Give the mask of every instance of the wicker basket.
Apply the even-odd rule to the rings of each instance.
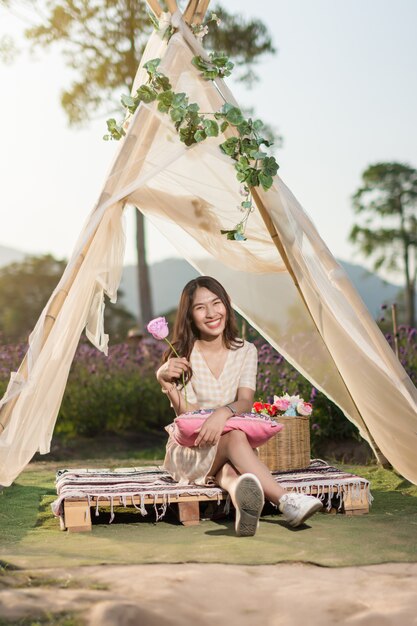
[[[258,448],[259,457],[267,466],[272,471],[287,471],[309,467],[310,463],[310,421],[308,416],[289,416],[283,415],[275,418],[279,423],[284,424],[283,430],[270,439],[267,443]]]

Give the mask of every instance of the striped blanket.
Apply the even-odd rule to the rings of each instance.
[[[174,481],[168,473],[156,466],[147,467],[119,468],[114,470],[104,469],[63,469],[58,471],[56,477],[56,485],[58,497],[51,505],[53,513],[58,516],[63,513],[63,501],[67,498],[87,498],[89,503],[94,498],[97,516],[100,499],[111,505],[111,522],[114,518],[113,505],[114,498],[120,500],[125,507],[127,497],[137,496],[140,505],[133,504],[142,514],[146,515],[145,500],[153,499],[157,521],[165,514],[167,506],[182,496],[205,496],[209,498],[217,498],[217,502],[227,498],[227,493],[217,486],[182,485]],[[273,472],[274,479],[283,487],[301,493],[316,495],[331,509],[332,499],[336,498],[341,509],[343,494],[347,492],[354,495],[364,490],[370,504],[372,499],[369,481],[356,475],[344,472],[319,459],[314,459],[308,468],[284,472]],[[161,504],[158,509],[157,501]]]

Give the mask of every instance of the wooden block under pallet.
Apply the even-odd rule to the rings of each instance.
[[[91,513],[87,498],[80,500],[64,500],[64,524],[61,524],[61,529],[66,529],[70,532],[79,532],[92,531]]]
[[[359,493],[346,491],[343,495],[343,505],[342,503],[343,512],[348,516],[361,515],[369,513],[369,504],[366,489],[362,488]]]
[[[197,500],[191,502],[186,502],[178,503],[178,511],[179,521],[185,526],[198,525],[200,521],[199,501]]]

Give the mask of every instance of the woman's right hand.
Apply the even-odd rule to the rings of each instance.
[[[172,357],[167,360],[158,370],[156,375],[157,379],[160,384],[163,382],[167,383],[171,383],[175,380],[181,378],[183,373],[185,374],[189,369],[190,365],[189,361],[184,357],[179,358],[177,357]]]

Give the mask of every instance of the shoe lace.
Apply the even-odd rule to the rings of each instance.
[[[285,508],[290,507],[294,509],[298,509],[300,506],[300,499],[297,494],[290,494],[292,493],[288,494],[285,500]]]

